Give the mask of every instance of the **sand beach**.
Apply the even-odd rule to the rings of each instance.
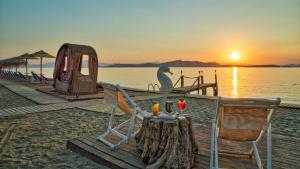
[[[2,169],[11,168],[107,168],[66,149],[66,141],[73,138],[103,133],[107,126],[109,114],[99,111],[89,111],[77,108],[35,113],[20,117],[0,118],[0,140],[5,140],[4,137],[8,137],[5,142],[1,143],[0,165]],[[300,141],[300,116],[299,118],[300,109],[280,108],[273,118],[273,134],[294,138]],[[187,106],[184,113],[192,115],[193,122],[205,125],[209,125],[217,103],[213,100],[194,98],[187,98]],[[0,109],[35,105],[37,104],[16,94],[8,90],[5,86],[0,86]],[[151,111],[151,99],[136,101],[140,106],[147,111]],[[124,120],[125,115],[119,115],[116,122]],[[169,100],[177,101],[178,97],[170,97]],[[153,99],[152,101],[159,102],[159,99]],[[6,135],[9,131],[9,136]]]

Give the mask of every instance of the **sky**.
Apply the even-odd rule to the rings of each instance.
[[[229,63],[236,62],[243,64],[300,64],[300,0],[189,0],[185,1],[175,0],[79,0],[0,0],[0,59],[17,56],[26,52],[31,53],[42,49],[55,56],[59,48],[64,42],[89,45],[95,48],[101,63],[129,63],[162,62],[180,59],[207,62]],[[229,60],[231,52],[236,52],[240,54],[240,59],[236,61]]]

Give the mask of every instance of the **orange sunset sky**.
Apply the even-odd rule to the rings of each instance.
[[[39,1],[33,0],[22,1],[14,0],[0,0],[0,59],[3,59],[20,55],[26,52],[30,53],[42,49],[55,56],[61,44],[66,42],[91,45],[95,48],[98,53],[100,62],[105,63],[127,63],[160,62],[181,59],[207,62],[212,61],[220,63],[260,64],[300,64],[300,0],[257,0],[245,1],[241,0],[211,1],[160,1],[156,0],[150,1],[104,1],[89,0],[85,1],[75,0],[71,2],[66,0]],[[232,52],[238,52],[241,58],[234,61],[229,59]],[[55,60],[46,60],[50,63]]]

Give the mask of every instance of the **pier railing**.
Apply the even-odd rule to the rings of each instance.
[[[181,75],[173,86],[173,90],[176,92],[187,93],[189,93],[193,91],[197,91],[197,94],[200,94],[200,90],[202,91],[202,95],[206,95],[207,93],[207,88],[212,88],[213,90],[213,95],[216,96],[218,95],[218,89],[217,78],[216,69],[215,72],[215,83],[204,83],[204,80],[203,71],[198,71],[198,76],[190,77],[192,76],[187,76],[183,75],[183,71],[181,71]],[[151,88],[153,92],[159,91],[159,87],[157,84],[149,83],[148,86],[148,91],[151,91]],[[193,82],[192,85],[186,85],[186,79],[194,80],[191,82]]]
[[[151,87],[153,91],[156,92],[156,88],[157,86],[157,91],[159,91],[159,87],[158,84],[154,84],[150,83],[148,85],[148,90],[149,92]]]
[[[204,84],[204,80],[203,71],[198,71],[198,76],[192,77],[183,75],[183,71],[181,71],[181,74],[179,78],[174,85],[173,88],[188,88],[185,90],[195,89],[197,90],[197,94],[201,93],[200,92],[200,90],[202,90],[202,94],[206,95],[207,93],[207,88],[209,87],[204,87],[203,84]],[[216,70],[215,71],[215,82],[212,86],[214,93],[215,96],[218,95],[217,77]],[[194,79],[194,80],[191,86],[186,86],[185,83],[185,79]],[[180,86],[177,85],[180,84]]]

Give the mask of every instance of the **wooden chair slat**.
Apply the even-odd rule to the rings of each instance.
[[[219,111],[220,115],[219,132],[219,137],[225,139],[236,141],[252,141],[257,140],[261,132],[268,123],[268,116],[271,110],[279,104],[273,101],[262,99],[226,99],[222,98],[220,101],[220,107]]]
[[[220,138],[233,141],[253,141],[257,139],[261,131],[256,130],[242,129],[234,129],[220,128],[219,138]]]

